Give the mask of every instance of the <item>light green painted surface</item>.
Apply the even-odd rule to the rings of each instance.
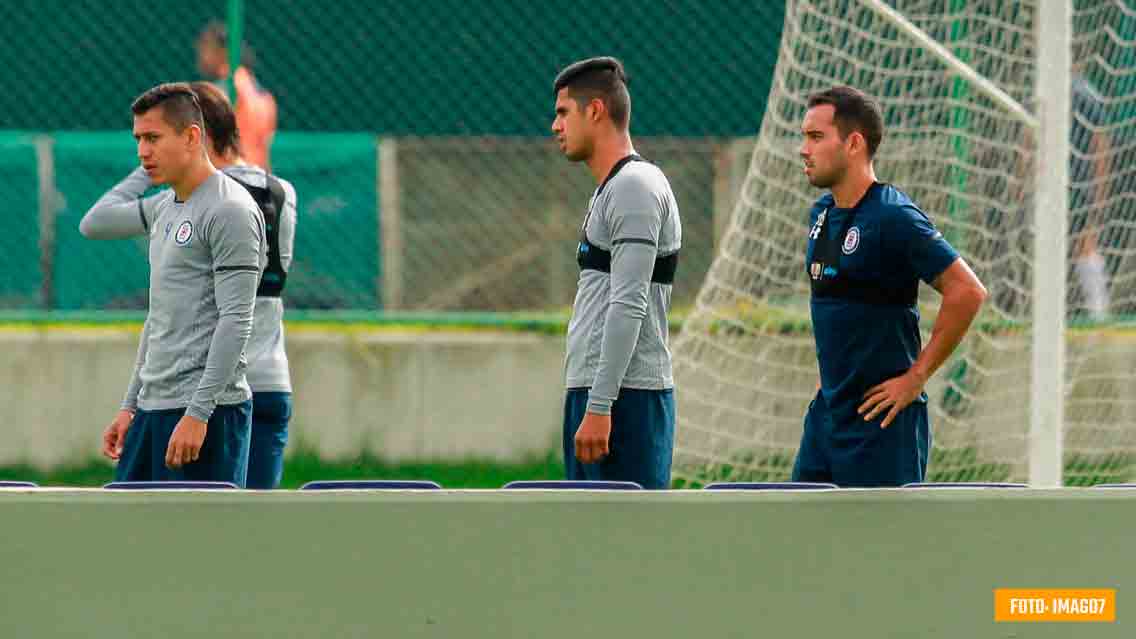
[[[5,541],[1,546],[0,637],[231,637],[664,638],[779,637],[840,639],[895,637],[942,638],[1132,637],[1127,603],[1136,587],[1136,562],[1130,544],[1136,525],[1136,490],[1067,489],[1062,491],[855,491],[814,493],[716,494],[693,491],[652,494],[514,493],[494,492],[275,494],[108,494],[100,491],[0,492]],[[994,624],[992,589],[998,587],[1116,587],[1119,622],[1105,625]]]

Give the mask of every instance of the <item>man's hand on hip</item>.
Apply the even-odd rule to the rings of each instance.
[[[927,381],[912,369],[902,375],[888,380],[869,389],[864,396],[865,401],[858,409],[858,413],[863,415],[865,421],[871,421],[887,409],[886,415],[881,424],[881,428],[887,428],[899,413],[919,397]]]

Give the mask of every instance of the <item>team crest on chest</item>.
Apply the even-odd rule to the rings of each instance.
[[[856,251],[860,242],[860,229],[856,226],[849,229],[844,239],[842,247],[842,252],[846,255],[850,255]]]
[[[178,227],[174,237],[176,244],[182,246],[188,244],[192,237],[193,233],[193,226],[190,220],[184,220]]]

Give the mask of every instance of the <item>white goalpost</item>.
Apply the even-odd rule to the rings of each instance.
[[[1035,175],[1033,311],[1031,386],[1031,413],[1029,437],[1029,484],[1041,487],[1062,486],[1063,431],[1066,366],[1065,341],[1067,249],[1066,233],[1045,232],[1046,229],[1064,229],[1068,227],[1068,161],[1069,153],[1072,22],[1072,5],[1066,0],[1041,0],[1036,15],[1037,48],[1036,83],[1039,151],[1035,160]],[[1053,256],[1053,259],[1037,259],[1036,256]],[[1051,206],[1051,202],[1061,202],[1062,206]]]
[[[1053,255],[1055,259],[1033,260],[1033,312],[1029,478],[1032,485],[1046,487],[1061,486],[1063,392],[1054,392],[1062,388],[1065,374],[1064,342],[1066,247],[1065,234],[1038,231],[1067,227],[1066,206],[1054,206],[1049,203],[1065,201],[1068,187],[1067,167],[1070,102],[1068,95],[1072,20],[1071,4],[1065,0],[1041,0],[1036,13],[1037,72],[1035,76],[1038,115],[1036,116],[881,0],[860,0],[867,6],[878,13],[942,61],[945,65],[1025,124],[1032,127],[1041,143],[1034,160],[1036,196],[1034,216],[1034,255]]]

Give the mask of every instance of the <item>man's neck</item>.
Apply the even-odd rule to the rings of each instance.
[[[187,201],[191,196],[195,190],[215,172],[215,168],[207,158],[204,162],[198,164],[188,172],[184,178],[177,183],[171,185],[174,191],[177,200],[183,202]]]
[[[243,166],[248,163],[239,155],[229,155],[222,158],[218,158],[212,161],[214,167],[218,170],[223,170],[230,167],[237,166]]]
[[[628,134],[624,132],[603,140],[597,140],[596,147],[591,157],[587,161],[588,166],[598,184],[603,182],[609,175],[614,166],[623,158],[635,152]]]
[[[866,168],[854,171],[850,169],[845,178],[841,183],[833,185],[831,189],[837,208],[846,209],[856,206],[875,182],[876,178],[873,167],[869,164]]]

